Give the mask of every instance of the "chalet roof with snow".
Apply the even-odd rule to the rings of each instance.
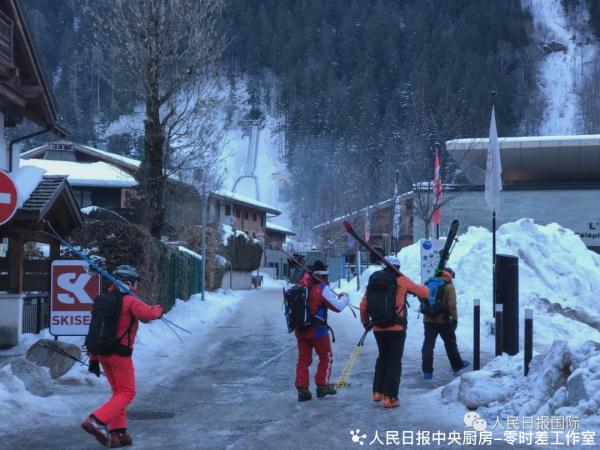
[[[21,160],[21,167],[30,166],[38,167],[45,170],[47,175],[58,175],[67,176],[71,186],[78,187],[95,187],[118,188],[130,188],[138,186],[138,183],[132,175],[110,164],[103,162],[85,163],[66,161],[62,161],[39,159],[28,159],[26,160]]]
[[[115,166],[130,173],[138,172],[141,162],[138,160],[110,152],[68,141],[62,140],[54,142],[48,143],[39,147],[21,153],[21,159],[40,159],[61,161],[86,163],[102,161]]]
[[[281,211],[270,205],[251,198],[243,195],[226,190],[221,189],[210,193],[210,197],[235,204],[256,209],[277,216],[281,214]]]
[[[509,183],[591,183],[598,184],[600,180],[600,135],[573,135],[571,136],[543,136],[507,137],[499,139],[502,168],[502,179]],[[446,148],[452,157],[457,162],[470,183],[477,185],[484,184],[489,138],[472,138],[446,141]]]
[[[287,228],[268,221],[266,223],[266,229],[268,232],[272,232],[291,236],[295,235],[296,233],[291,230]]]
[[[55,229],[62,233],[68,233],[75,228],[83,226],[84,220],[80,211],[68,182],[66,176],[50,176],[44,175],[42,179],[24,201],[22,205],[17,211],[14,217],[6,226],[24,227],[22,226],[27,223],[35,225],[40,224],[43,220],[50,219]]]
[[[0,98],[4,102],[5,122],[6,126],[14,126],[21,122],[22,118],[26,118],[39,125],[53,131],[62,137],[67,134],[58,124],[58,115],[56,109],[56,104],[42,67],[34,37],[31,32],[27,15],[19,0],[1,0],[0,5]]]

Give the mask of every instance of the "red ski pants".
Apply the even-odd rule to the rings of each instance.
[[[318,356],[319,360],[315,377],[315,383],[322,385],[329,384],[332,364],[333,360],[332,351],[329,335],[327,334],[316,338],[308,338],[297,336],[297,342],[299,354],[296,370],[296,386],[308,389],[310,384],[309,377],[309,368],[312,362],[312,351],[314,349]]]
[[[107,425],[109,430],[121,429],[126,428],[127,422],[126,407],[133,401],[136,392],[134,370],[131,357],[127,357],[116,355],[99,355],[98,359],[109,382],[112,392],[112,397],[95,411],[93,414],[96,418]]]

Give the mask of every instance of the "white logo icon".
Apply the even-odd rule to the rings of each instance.
[[[468,428],[472,428],[476,431],[481,432],[485,431],[487,428],[487,423],[484,419],[479,416],[479,414],[473,411],[468,411],[464,416],[464,423]]]
[[[75,297],[69,294],[63,293],[57,294],[58,301],[67,304],[74,304],[76,299],[81,303],[93,304],[93,301],[86,292],[85,288],[88,282],[92,277],[92,275],[85,273],[80,274],[78,277],[76,273],[63,273],[57,277],[57,283],[60,288],[64,290],[72,293]]]
[[[350,431],[352,442],[357,443],[359,443],[361,446],[364,445],[363,439],[367,439],[367,435],[363,433],[361,436],[360,431],[361,430],[357,429],[355,431],[353,430]]]

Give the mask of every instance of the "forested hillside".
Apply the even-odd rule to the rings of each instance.
[[[248,99],[224,94],[229,104],[222,107],[245,109],[256,115],[267,113],[284,117],[287,163],[291,176],[289,197],[295,207],[294,218],[314,223],[345,212],[348,204],[365,204],[388,197],[393,191],[394,174],[410,158],[418,164],[402,177],[407,188],[418,170],[429,174],[434,146],[452,137],[485,135],[489,123],[490,89],[497,91],[496,104],[500,135],[511,135],[536,129],[540,108],[536,95],[536,67],[541,54],[540,46],[531,39],[532,19],[517,0],[504,0],[500,2],[428,0],[228,0],[222,23],[229,45],[224,54],[221,70],[224,92],[243,79],[248,85]],[[90,31],[85,5],[93,9],[95,2],[25,0],[66,126],[71,130],[73,139],[123,152],[139,151],[140,136],[102,137],[107,125],[121,115],[131,113],[136,102],[112,87],[115,79],[123,76],[118,61],[111,62],[114,68],[113,79],[99,69],[105,62]],[[446,180],[454,173],[447,167]]]

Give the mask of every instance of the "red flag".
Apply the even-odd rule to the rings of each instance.
[[[434,199],[433,206],[432,223],[439,224],[441,220],[441,210],[440,205],[442,197],[442,182],[441,178],[439,156],[437,150],[436,151],[434,166],[434,178],[433,182],[434,186]]]

